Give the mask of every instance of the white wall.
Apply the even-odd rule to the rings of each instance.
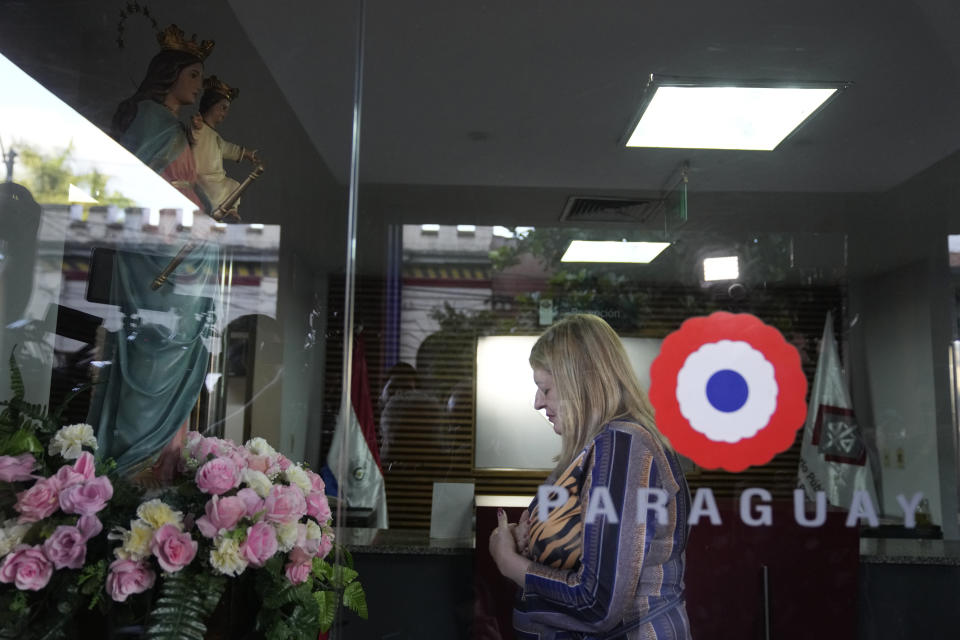
[[[889,515],[902,514],[896,497],[900,492],[909,495],[921,490],[929,500],[934,523],[943,524],[938,458],[938,429],[931,329],[930,294],[926,261],[914,263],[865,280],[861,286],[861,306],[857,316],[863,336],[865,370],[859,374],[866,376],[881,463],[883,494],[883,512]],[[902,451],[902,467],[898,461],[898,451]]]

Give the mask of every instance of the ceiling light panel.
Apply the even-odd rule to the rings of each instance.
[[[641,147],[752,150],[772,150],[837,91],[839,87],[790,88],[786,87],[690,86],[652,86],[653,93],[636,127],[629,137],[626,147]]]
[[[560,262],[634,263],[649,263],[671,244],[666,242],[632,242],[575,240],[570,243]]]
[[[726,256],[722,257],[704,258],[703,263],[704,281],[711,281],[734,280],[739,279],[739,261],[737,256]]]

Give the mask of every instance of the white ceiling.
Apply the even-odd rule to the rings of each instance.
[[[928,182],[925,212],[936,206],[951,212],[960,137],[960,3],[950,0],[691,0],[683,3],[660,0],[473,0],[366,0],[365,15],[359,210],[362,255],[377,257],[389,222],[556,225],[569,195],[654,195],[683,160],[691,163],[689,228],[708,231],[749,230],[841,231],[897,204],[889,190],[946,158]],[[208,0],[203,3],[172,0],[152,6],[161,24],[173,22],[218,44],[205,69],[241,86],[241,96],[222,130],[227,139],[259,148],[268,161],[267,173],[244,198],[245,221],[284,224],[284,242],[319,269],[338,269],[344,258],[359,0]],[[852,86],[773,152],[626,149],[618,143],[636,111],[649,73],[717,78],[853,82]],[[98,0],[60,0],[52,4],[0,0],[0,50],[94,122],[106,127],[117,103],[132,92],[156,46],[150,26],[143,19],[127,21],[127,48],[115,45],[118,6]],[[244,167],[228,169],[242,177]]]
[[[566,0],[472,2],[371,0],[366,2],[363,77],[360,176],[364,184],[550,188],[599,191],[657,191],[681,161],[690,160],[692,190],[748,192],[882,192],[895,186],[960,148],[960,77],[955,33],[960,25],[960,9],[942,0],[805,0],[594,1]],[[852,86],[774,152],[626,149],[618,144],[636,110],[649,73],[717,78],[853,82]],[[230,1],[237,18],[338,182],[348,178],[357,5],[351,3]]]

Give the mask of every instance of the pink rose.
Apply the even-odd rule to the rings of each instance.
[[[237,465],[232,459],[225,457],[218,457],[204,464],[199,470],[196,476],[196,484],[202,492],[214,495],[220,495],[238,486],[241,479],[241,472]]]
[[[331,537],[325,534],[321,536],[320,541],[319,547],[315,554],[315,556],[322,559],[326,557],[331,550],[333,545],[333,541]]]
[[[271,463],[270,456],[249,454],[246,459],[247,465],[250,469],[264,473],[266,473]]]
[[[243,499],[237,496],[225,497],[213,496],[205,506],[205,515],[196,520],[196,524],[202,535],[208,538],[214,538],[220,530],[233,528],[246,513],[247,508]]]
[[[0,456],[0,481],[7,483],[28,480],[33,477],[31,473],[35,465],[35,459],[32,454],[27,453],[17,456]]]
[[[274,523],[285,523],[294,522],[306,514],[307,505],[302,491],[295,486],[274,485],[263,503],[266,510],[265,520]]]
[[[327,498],[322,492],[311,492],[306,498],[307,514],[317,520],[318,523],[325,524],[331,519],[332,515]]]
[[[73,569],[78,569],[82,567],[85,561],[86,545],[87,541],[102,531],[102,524],[96,516],[84,515],[79,518],[76,526],[58,526],[52,535],[43,544],[43,551],[45,555],[53,564],[56,569],[68,568]]]
[[[185,437],[184,446],[191,454],[194,450],[203,439],[203,436],[197,431],[188,431]]]
[[[107,590],[113,600],[119,602],[124,602],[128,596],[144,592],[153,586],[156,577],[145,561],[122,560],[118,559],[111,563],[106,583]]]
[[[161,567],[164,571],[172,573],[178,571],[190,563],[196,555],[198,543],[192,539],[188,532],[180,532],[175,525],[165,524],[155,532],[150,544],[151,551],[156,557]]]
[[[102,531],[103,525],[97,516],[93,515],[82,515],[78,520],[77,527],[83,535],[85,540],[88,540],[97,535]]]
[[[83,476],[84,480],[92,480],[95,476],[95,461],[93,455],[89,452],[83,451],[80,456],[75,462],[72,468],[74,472],[78,473]]]
[[[292,549],[288,557],[289,561],[285,568],[285,574],[289,581],[294,584],[300,584],[306,580],[312,570],[312,562],[313,554],[299,546]]]
[[[209,456],[218,457],[229,457],[235,452],[235,448],[231,442],[215,437],[202,438],[196,442],[191,450],[195,458],[203,462],[207,460]]]
[[[43,544],[43,551],[45,555],[53,564],[56,569],[78,569],[82,567],[85,561],[86,551],[86,537],[76,526],[58,526],[51,536]]]
[[[277,462],[281,471],[284,471],[292,465],[291,461],[282,454],[278,454],[277,458]]]
[[[107,476],[101,476],[79,484],[71,485],[61,490],[59,497],[59,503],[64,512],[82,515],[92,515],[104,509],[107,503],[113,497],[113,488]]]
[[[7,583],[14,583],[17,589],[37,591],[45,587],[48,583],[53,572],[53,566],[45,556],[40,547],[33,547],[25,545],[19,545],[16,549],[7,555],[0,567],[0,582]]]
[[[285,567],[285,574],[288,580],[293,584],[300,584],[306,581],[310,575],[312,568],[312,564],[308,562],[289,562]]]
[[[247,529],[247,538],[240,548],[241,553],[251,566],[260,567],[277,552],[278,544],[274,528],[267,523],[259,522]]]
[[[246,517],[252,517],[258,512],[264,510],[264,501],[252,488],[244,488],[237,492],[236,496],[242,499],[246,506]]]
[[[59,491],[67,487],[82,483],[85,479],[82,474],[78,473],[69,465],[63,465],[50,479],[56,482]]]
[[[216,450],[216,439],[201,437],[195,440],[190,438],[189,451],[194,457],[201,461],[205,461],[208,457],[212,455],[216,458],[215,448]]]
[[[43,478],[36,481],[32,487],[17,494],[17,501],[14,507],[21,515],[18,520],[21,523],[37,522],[55,513],[59,506],[58,498],[59,486],[55,478]]]
[[[235,450],[227,455],[235,464],[242,475],[242,470],[246,468],[248,465],[247,459],[245,455],[244,450]]]
[[[308,470],[304,470],[311,483],[312,491],[315,492],[325,493],[325,484],[321,476],[315,472]]]

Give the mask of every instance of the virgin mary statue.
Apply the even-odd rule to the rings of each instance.
[[[106,258],[111,279],[110,302],[120,308],[123,326],[104,335],[102,354],[103,372],[95,391],[89,421],[96,427],[100,453],[116,460],[120,473],[145,473],[161,480],[173,470],[191,410],[195,405],[208,369],[209,353],[205,345],[214,317],[211,289],[216,282],[217,252],[209,243],[192,252],[165,286],[154,292],[149,284],[170,260],[172,251],[162,245],[115,251]],[[162,50],[153,58],[137,91],[119,105],[113,119],[113,135],[117,140],[207,213],[211,205],[198,182],[190,130],[179,119],[180,107],[195,103],[202,89],[203,61],[213,48],[212,41],[185,40],[182,31],[173,24],[158,35]]]

